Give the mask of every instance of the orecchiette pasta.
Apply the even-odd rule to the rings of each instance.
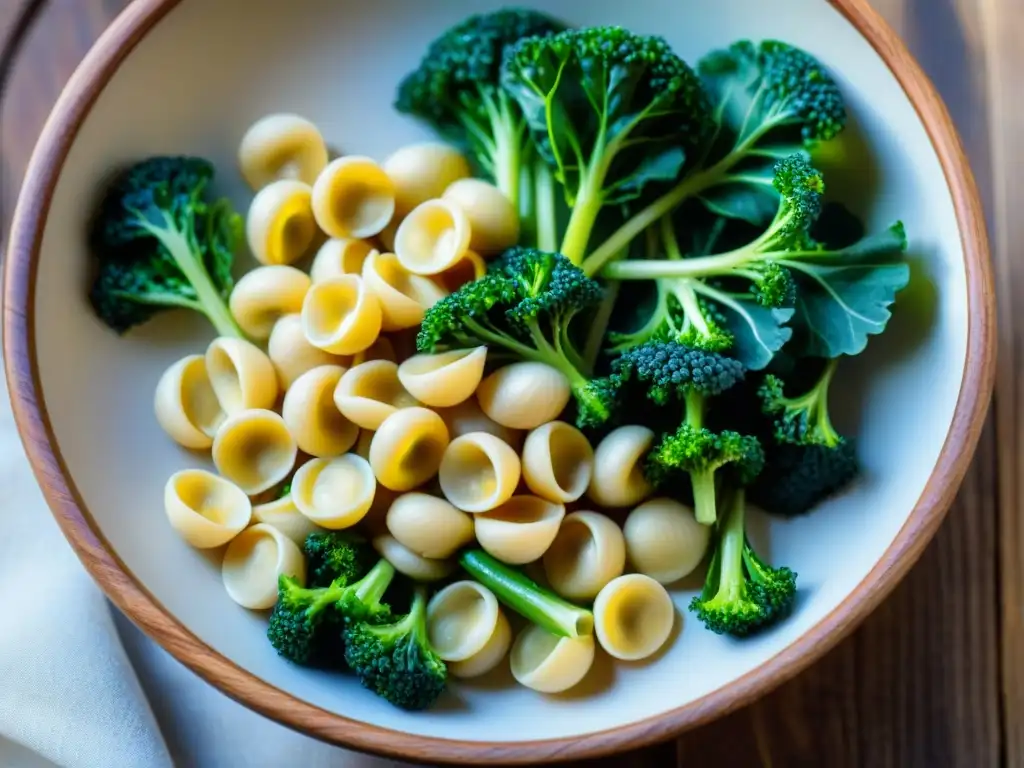
[[[592,634],[571,638],[557,636],[533,623],[525,627],[516,638],[510,653],[510,665],[513,676],[522,685],[543,693],[556,693],[568,690],[583,680],[593,663],[595,656],[595,642]]]
[[[594,601],[593,610],[597,640],[607,653],[618,659],[635,661],[649,657],[658,651],[668,639],[672,631],[675,619],[675,609],[670,596],[663,586],[653,579],[642,574],[629,574],[615,578],[602,588]]]
[[[312,521],[301,513],[295,505],[290,492],[280,497],[260,504],[254,504],[252,508],[252,519],[256,522],[272,526],[297,543],[301,545],[309,534],[319,530],[319,526],[315,525]]]
[[[409,492],[396,497],[386,514],[386,526],[391,535],[410,550],[426,558],[443,559],[453,556],[457,550],[471,542],[474,536],[474,523],[468,514],[459,510],[445,500],[425,493]]]
[[[606,584],[623,573],[625,566],[625,543],[623,533],[617,524],[605,515],[589,511],[576,511],[564,518],[554,541],[542,557],[547,581],[556,592],[569,599],[592,600]]]
[[[623,529],[628,559],[635,570],[650,577],[663,584],[669,584],[682,578],[696,569],[705,555],[710,539],[711,527],[697,523],[692,509],[676,501],[666,498],[654,498],[636,507],[627,517]]]
[[[533,362],[518,362],[500,368],[483,379],[477,391],[477,398],[483,412],[492,420],[504,426],[514,429],[531,430],[557,418],[569,403],[570,395],[569,382],[563,374],[546,364]]]
[[[391,180],[379,165],[369,157],[355,156],[345,156],[330,162],[318,176],[312,190],[312,207],[315,218],[321,229],[330,237],[363,239],[377,235],[391,221],[395,208],[395,187]]]
[[[377,296],[382,310],[382,331],[392,331],[415,327],[421,323],[426,311],[445,296],[444,292],[432,278],[410,273],[403,268],[394,254],[383,254],[372,250],[364,262],[362,270],[362,277],[367,289]]]
[[[317,228],[311,205],[311,187],[306,183],[294,180],[278,180],[262,188],[256,195],[250,205],[246,220],[246,236],[249,247],[258,262],[268,265],[286,265],[294,263],[309,251],[317,235]]]
[[[346,369],[339,366],[320,366],[302,374],[293,384],[284,397],[281,414],[300,450],[314,457],[329,458],[346,453],[357,441],[359,428],[339,411],[334,399],[334,393]]]
[[[262,409],[252,409],[230,416],[222,425],[215,438],[212,449],[213,461],[220,474],[234,483],[250,496],[258,494],[278,484],[288,476],[295,464],[297,456],[297,445],[282,417],[273,411]]]
[[[209,379],[203,355],[188,355],[170,366],[161,377],[155,390],[154,407],[156,418],[163,430],[176,442],[184,447],[195,450],[207,449],[212,446],[214,436],[226,416],[218,401]]]
[[[522,477],[532,492],[545,499],[562,503],[575,501],[583,495],[590,483],[594,467],[594,453],[587,438],[577,429],[566,422],[553,421],[539,427],[527,435],[522,452]]]
[[[279,113],[265,116],[256,121],[244,134],[238,150],[238,161],[242,175],[253,190],[258,190],[277,179],[296,179],[311,185],[328,162],[328,153],[324,139],[315,125],[309,120],[295,114]]]
[[[374,500],[377,484],[372,470],[366,460],[354,454],[346,454],[332,459],[312,459],[297,470],[292,480],[291,492],[294,503],[302,514],[321,527],[333,530],[350,528],[361,521],[369,510]]]
[[[587,493],[588,497],[598,505],[607,508],[629,507],[638,504],[653,491],[645,477],[642,468],[642,460],[653,444],[655,437],[654,431],[642,426],[631,425],[614,429],[600,441],[594,452],[594,470]]]
[[[331,238],[321,245],[312,262],[309,276],[313,282],[319,282],[328,278],[346,274],[361,274],[363,263],[373,248],[367,241],[348,238]]]
[[[426,142],[404,146],[393,153],[382,164],[383,169],[392,180],[396,189],[396,217],[403,218],[417,206],[429,200],[440,197],[452,182],[471,176],[471,169],[465,157],[450,145],[437,142]]]
[[[281,575],[291,576],[301,583],[305,582],[306,573],[303,553],[295,543],[276,528],[262,523],[251,526],[243,531],[228,544],[222,562],[222,578],[226,591],[233,601],[246,608],[257,610],[271,608],[276,602],[278,594],[278,580]]]
[[[449,673],[454,677],[463,679],[478,677],[494,669],[504,658],[508,652],[512,638],[511,627],[508,620],[499,606],[498,617],[494,630],[482,649],[465,660],[448,662],[447,667]]]
[[[467,215],[471,234],[469,248],[485,256],[500,253],[517,244],[520,233],[520,221],[518,212],[513,204],[496,186],[480,179],[464,178],[451,184],[442,195],[442,199],[458,205]]]
[[[493,421],[485,415],[475,397],[472,397],[454,406],[437,410],[448,426],[452,439],[474,432],[484,432],[494,435],[518,452],[524,438],[524,433],[501,425]]]
[[[301,312],[303,301],[311,283],[309,276],[300,270],[286,265],[261,266],[248,272],[237,282],[230,295],[230,310],[241,329],[251,338],[261,340],[268,339],[275,324],[282,316]]]
[[[455,562],[450,560],[440,560],[425,558],[413,552],[399,542],[393,537],[387,534],[378,536],[373,539],[373,545],[377,552],[393,566],[399,572],[417,581],[424,582],[438,581],[447,577],[455,570]]]
[[[476,538],[482,548],[499,560],[514,565],[520,565],[538,560],[550,546],[555,538],[565,514],[565,506],[535,496],[525,495],[515,495],[496,509],[474,516],[474,527]]]
[[[268,356],[254,344],[241,339],[220,336],[210,343],[205,354],[205,365],[211,386],[223,411],[230,416],[252,409],[270,409],[276,404],[279,392],[277,373]]]
[[[435,275],[443,272],[458,263],[468,251],[471,233],[468,219],[464,211],[454,203],[438,199],[434,199],[420,204],[403,219],[395,234],[394,251],[401,265],[410,273],[422,275]]]
[[[473,251],[467,251],[462,258],[455,264],[442,272],[437,274],[432,277],[446,293],[453,293],[466,283],[480,279],[486,274],[487,268],[486,263],[481,256]]]
[[[456,350],[435,354],[419,354],[406,359],[397,369],[397,376],[404,388],[419,401],[431,407],[451,407],[471,398],[482,379],[488,350],[485,345],[470,349]]]
[[[402,385],[398,377],[398,365],[386,360],[374,360],[356,365],[348,370],[340,379],[333,393],[334,402],[338,410],[353,423],[367,430],[377,430],[388,416],[401,409],[417,406],[418,402]]]
[[[472,580],[462,580],[450,584],[439,591],[432,597],[427,607],[427,631],[430,644],[441,659],[447,662],[466,660],[483,649],[494,632],[498,622],[499,607],[497,599],[489,589]]]
[[[349,362],[349,358],[330,354],[310,344],[306,337],[300,313],[283,317],[275,323],[268,342],[267,354],[277,372],[281,389],[287,390],[298,377],[311,369],[326,365],[346,367]]]
[[[165,512],[171,525],[187,543],[194,547],[203,549],[219,547],[232,539],[249,524],[251,517],[251,502],[244,491],[226,479],[206,470],[198,469],[187,469],[175,473],[167,481],[164,492]]]
[[[464,435],[451,441],[444,453],[438,472],[440,486],[446,498],[456,507],[469,513],[481,513],[494,509],[507,501],[514,493],[521,477],[521,466],[519,457],[509,445],[493,435],[481,431]]]
[[[361,277],[356,275],[341,275],[313,284],[305,298],[301,314],[306,337],[310,344],[330,353],[338,355],[353,355],[371,346],[380,334],[382,322],[382,311],[380,303],[376,296],[368,290]]]
[[[381,484],[394,491],[408,491],[420,486],[436,475],[449,445],[449,435],[443,420],[434,412],[421,407],[411,407],[398,410],[384,420],[372,438],[369,451],[369,461],[378,480]]]

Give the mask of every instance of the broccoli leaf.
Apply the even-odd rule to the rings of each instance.
[[[733,345],[729,353],[750,370],[762,370],[769,364],[775,355],[793,337],[793,329],[787,326],[796,311],[792,308],[769,308],[759,305],[750,294],[733,294],[715,291],[719,296],[714,300],[724,321],[724,327],[733,335]]]

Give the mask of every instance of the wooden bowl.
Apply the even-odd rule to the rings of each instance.
[[[206,462],[171,445],[154,420],[151,401],[158,376],[174,359],[202,349],[210,333],[201,320],[169,314],[121,339],[97,323],[86,302],[85,218],[97,186],[115,164],[155,153],[190,152],[215,159],[220,186],[243,211],[250,198],[234,166],[237,142],[250,123],[267,112],[293,110],[314,120],[339,150],[382,157],[401,144],[430,134],[391,110],[393,87],[434,33],[472,11],[500,5],[499,0],[377,0],[371,3],[259,0],[136,0],[103,36],[72,78],[43,131],[22,191],[5,268],[3,349],[15,416],[36,476],[63,531],[103,590],[141,628],[199,676],[256,711],[321,739],[402,759],[442,762],[531,763],[603,755],[665,739],[742,706],[805,668],[847,634],[886,596],[917,558],[941,522],[972,457],[990,397],[994,358],[994,298],[984,220],[968,164],[942,101],[905,48],[865,0],[722,0],[706,3],[538,0],[534,5],[578,23],[621,23],[638,31],[663,33],[687,60],[739,38],[777,37],[806,48],[832,68],[849,98],[854,124],[830,185],[844,197],[862,195],[861,211],[872,224],[903,218],[911,235],[911,252],[935,289],[930,318],[898,304],[888,333],[868,348],[839,383],[843,426],[855,429],[865,458],[865,478],[807,519],[771,523],[772,560],[799,571],[803,595],[793,617],[770,633],[736,644],[705,631],[684,608],[695,587],[673,591],[683,628],[664,657],[649,665],[600,666],[585,691],[549,698],[507,684],[508,674],[485,685],[454,685],[435,710],[415,715],[397,711],[347,679],[295,668],[278,659],[265,640],[265,618],[231,603],[220,584],[217,562],[183,544],[168,528],[161,506],[163,483],[174,470]]]

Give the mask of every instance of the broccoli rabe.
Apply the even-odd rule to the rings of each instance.
[[[368,542],[352,533],[344,531],[313,532],[304,539],[303,550],[305,555],[309,587],[326,587],[339,578],[344,578],[346,584],[351,584],[362,578],[378,560],[378,556]]]
[[[242,241],[242,220],[226,199],[207,200],[208,187],[215,173],[211,162],[195,157],[158,156],[136,163],[120,173],[109,188],[99,206],[91,234],[91,247],[99,266],[90,291],[90,301],[97,316],[116,333],[124,333],[164,310],[183,307],[205,314],[220,336],[243,336],[226,302],[233,287],[232,268],[236,246]]]

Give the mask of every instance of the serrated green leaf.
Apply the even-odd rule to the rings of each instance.
[[[777,352],[792,338],[793,330],[787,325],[794,316],[794,308],[767,308],[757,304],[752,296],[727,292],[701,282],[698,291],[702,298],[713,303],[721,315],[721,322],[733,336],[733,346],[729,351],[729,355],[739,360],[750,370],[761,370],[768,366]]]

